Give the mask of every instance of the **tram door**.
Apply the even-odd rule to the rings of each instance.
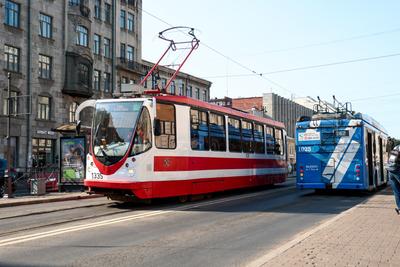
[[[380,177],[380,181],[383,182],[384,182],[384,168],[383,164],[384,166],[383,151],[383,142],[381,137],[379,137],[379,157],[380,161],[379,163]]]
[[[369,186],[373,186],[374,184],[374,170],[373,166],[372,143],[372,133],[371,133],[367,131],[367,149],[366,147],[367,155],[368,170]]]

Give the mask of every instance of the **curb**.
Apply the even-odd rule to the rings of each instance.
[[[9,207],[20,206],[24,205],[39,204],[57,202],[67,201],[85,199],[89,199],[103,197],[105,196],[101,195],[79,195],[77,196],[69,196],[53,198],[36,199],[30,200],[24,200],[16,202],[4,203],[0,203],[0,208]]]

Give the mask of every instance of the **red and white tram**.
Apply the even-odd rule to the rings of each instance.
[[[85,185],[91,192],[103,194],[117,200],[162,198],[166,197],[194,195],[247,187],[251,187],[285,182],[287,175],[286,133],[283,124],[279,122],[182,96],[162,95],[153,97],[97,100],[94,104],[94,114],[91,132],[90,151],[87,158]]]

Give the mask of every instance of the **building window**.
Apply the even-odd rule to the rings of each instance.
[[[121,78],[121,84],[127,84],[128,82],[128,78],[127,78],[123,76]]]
[[[195,98],[200,100],[200,89],[199,88],[195,88]]]
[[[18,48],[6,45],[4,46],[5,52],[4,51],[5,58],[6,66],[5,66],[7,70],[17,72],[19,71],[19,63],[20,49]]]
[[[190,86],[188,85],[186,89],[186,96],[191,97],[192,97],[192,86]]]
[[[126,45],[123,43],[121,43],[120,46],[120,57],[123,59],[125,59],[126,55]]]
[[[85,86],[89,87],[89,67],[85,64],[80,63],[79,66],[78,71],[78,75],[80,84],[84,85]]]
[[[79,25],[76,27],[77,37],[76,44],[78,45],[87,47],[88,45],[88,29],[86,27]]]
[[[69,106],[69,122],[71,123],[75,122],[75,118],[76,110],[78,106],[79,105],[75,102],[72,102]]]
[[[207,101],[207,92],[208,91],[204,90],[202,92],[202,99],[203,101]]]
[[[101,0],[95,0],[94,11],[94,17],[98,19],[101,19]]]
[[[181,81],[179,84],[179,90],[178,94],[181,96],[185,95],[184,94],[184,83]]]
[[[42,13],[39,14],[40,28],[39,26],[40,33],[39,31],[40,36],[47,38],[51,38],[52,36],[52,17],[49,16]]]
[[[3,92],[3,115],[8,115],[8,105],[10,102],[11,114],[11,115],[15,115],[18,114],[18,110],[17,99],[18,93],[14,91],[12,91],[10,92],[11,98],[12,99],[8,100],[8,92],[9,91],[5,90]]]
[[[156,111],[159,130],[159,134],[155,138],[156,147],[164,149],[176,149],[176,126],[175,109],[174,105],[168,104],[157,103],[156,107]]]
[[[123,10],[121,10],[120,13],[120,27],[121,29],[125,29],[126,27],[126,12]]]
[[[111,74],[106,72],[104,72],[104,92],[110,92],[111,84]]]
[[[51,57],[39,54],[39,77],[45,79],[51,79],[52,61]]]
[[[94,54],[99,55],[100,55],[100,50],[101,40],[101,36],[96,34],[94,34],[93,52]]]
[[[105,3],[105,22],[110,23],[111,23],[111,5],[107,3]]]
[[[72,6],[79,6],[81,4],[81,0],[69,0],[69,5]]]
[[[111,42],[109,38],[104,38],[104,55],[106,58],[110,58],[111,57],[110,48],[110,44]]]
[[[37,115],[38,119],[47,120],[51,119],[50,118],[50,98],[48,97],[42,96],[38,96],[38,102]]]
[[[11,26],[15,27],[19,27],[20,23],[20,5],[17,3],[7,0],[5,2],[5,24]]]
[[[34,138],[33,137],[32,142],[33,165],[33,166],[40,167],[44,167],[47,165],[54,163],[54,140],[50,139],[42,139]]]
[[[134,15],[132,13],[128,13],[127,22],[127,27],[128,31],[133,32],[134,30]]]
[[[134,49],[133,47],[128,45],[127,48],[127,60],[130,62],[134,61]]]
[[[175,95],[176,94],[176,90],[175,81],[172,81],[170,84],[170,94]]]
[[[100,91],[100,84],[101,72],[98,70],[94,70],[93,75],[93,86],[94,90],[99,91]]]

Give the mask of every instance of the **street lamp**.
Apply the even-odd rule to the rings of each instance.
[[[12,192],[12,186],[11,165],[11,138],[10,134],[11,128],[11,110],[12,112],[11,105],[11,73],[8,73],[7,76],[8,81],[7,88],[8,92],[7,103],[8,107],[7,122],[7,137],[6,135],[7,143],[7,171],[5,175],[5,178],[7,178],[8,190],[7,189],[8,198],[12,198],[13,197]]]

